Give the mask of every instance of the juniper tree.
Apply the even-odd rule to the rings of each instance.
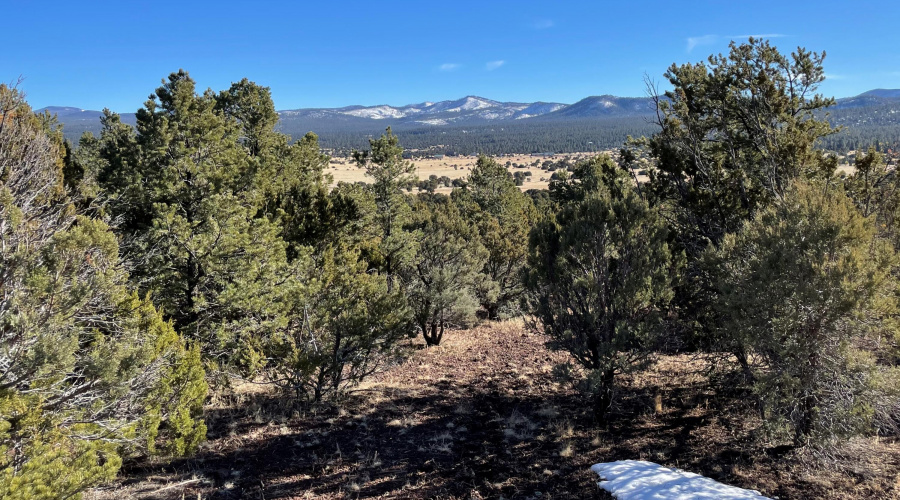
[[[616,376],[646,367],[661,329],[661,321],[671,297],[676,265],[667,243],[668,233],[663,220],[637,194],[629,178],[609,158],[597,158],[578,167],[574,176],[554,185],[550,194],[563,202],[558,212],[537,224],[531,234],[526,277],[528,309],[535,315],[539,326],[553,339],[552,345],[569,351],[577,361],[590,371],[594,389],[595,416],[604,419],[611,404]]]
[[[149,301],[128,288],[128,275],[118,253],[118,242],[104,221],[84,216],[65,194],[61,150],[15,90],[0,84],[0,241],[0,387],[0,497],[12,499],[45,499],[78,497],[81,490],[114,477],[124,457],[134,453],[189,453],[205,436],[205,427],[199,414],[207,391],[198,350],[189,348]]]
[[[872,147],[867,153],[857,155],[854,161],[854,172],[844,180],[844,186],[848,195],[856,204],[862,215],[866,217],[874,216],[877,229],[880,236],[886,238],[893,243],[895,248],[900,249],[900,226],[900,183],[895,169],[891,169],[884,160],[884,156]]]
[[[481,272],[488,258],[487,252],[479,242],[477,232],[461,215],[450,199],[445,196],[430,203],[421,200],[414,208],[413,223],[407,227],[417,239],[417,252],[403,272],[406,295],[414,319],[428,346],[439,345],[447,328],[467,327],[474,323],[477,308],[476,287],[484,278]]]
[[[900,417],[897,389],[897,368],[880,364],[874,346],[896,337],[897,302],[891,273],[899,261],[889,242],[877,239],[874,221],[861,215],[851,201],[838,189],[825,185],[800,183],[786,192],[784,199],[761,211],[737,233],[726,236],[720,248],[707,250],[703,263],[718,270],[716,309],[722,319],[718,334],[748,353],[748,367],[763,416],[772,430],[784,424],[792,431],[795,444],[827,444],[836,439],[894,427]]]
[[[268,367],[265,372],[274,383],[299,398],[317,402],[328,396],[339,396],[387,363],[395,360],[400,354],[399,342],[410,332],[409,317],[400,291],[388,292],[386,276],[367,272],[367,266],[356,247],[335,244],[298,258],[297,278],[287,298],[291,308],[288,323],[268,337],[262,349]]]
[[[493,159],[481,155],[469,176],[466,188],[454,193],[454,198],[461,207],[467,218],[478,230],[480,239],[489,254],[482,273],[486,276],[479,286],[478,296],[490,319],[497,319],[502,311],[507,313],[518,304],[522,291],[521,273],[527,254],[528,234],[536,218],[536,213],[532,200],[520,190],[508,170]]]

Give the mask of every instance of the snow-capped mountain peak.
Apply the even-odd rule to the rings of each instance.
[[[406,113],[397,108],[385,105],[376,106],[346,111],[343,114],[365,118],[375,119],[396,118],[402,118],[406,116]]]
[[[501,102],[477,96],[467,96],[461,99],[435,102],[429,101],[397,107],[387,105],[365,106],[352,106],[328,109],[305,109],[282,111],[281,116],[296,116],[319,117],[327,115],[376,120],[408,121],[428,125],[440,126],[455,123],[472,123],[472,122],[527,118],[555,111],[567,105],[556,103],[513,103]]]

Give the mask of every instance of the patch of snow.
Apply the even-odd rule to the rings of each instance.
[[[462,105],[458,106],[460,110],[477,110],[492,107],[494,104],[488,101],[482,99],[471,97],[467,97]]]
[[[484,111],[478,113],[477,116],[483,119],[490,120],[503,119],[507,118],[512,115],[514,111],[502,109],[498,110]]]
[[[374,119],[397,118],[401,118],[405,116],[405,113],[395,108],[388,106],[377,106],[353,110],[342,112],[345,114],[358,117]]]
[[[519,114],[515,115],[515,119],[521,119],[548,114],[566,107],[566,105],[557,103],[549,103],[537,102],[529,105],[521,109]]]
[[[697,474],[665,467],[651,462],[631,460],[624,460],[615,462],[594,464],[590,469],[599,475],[601,480],[598,484],[601,488],[609,492],[619,500],[690,500],[698,499],[721,500],[769,500],[758,492],[726,485]]]
[[[474,111],[494,107],[500,104],[486,99],[470,96],[456,101],[446,101],[436,104],[435,111],[446,112],[452,112],[457,113],[463,111]]]
[[[429,119],[425,120],[418,120],[414,122],[416,123],[420,123],[428,125],[445,125],[448,123],[447,120],[441,119]]]

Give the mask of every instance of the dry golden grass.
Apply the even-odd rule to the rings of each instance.
[[[528,165],[528,168],[509,168],[510,172],[523,172],[528,171],[532,174],[520,188],[524,191],[530,189],[543,189],[547,188],[552,173],[530,165],[536,160],[542,162],[546,160],[556,161],[568,157],[573,162],[594,156],[600,153],[578,152],[579,153],[562,154],[549,157],[525,155],[511,155],[494,158],[500,163],[504,165],[508,162],[521,165]],[[464,179],[469,175],[477,160],[477,156],[466,156],[452,157],[446,156],[441,159],[430,158],[413,160],[420,181],[426,179],[431,175],[435,175],[439,177],[446,176],[452,179]],[[339,182],[368,182],[364,170],[357,167],[351,159],[341,158],[332,158],[327,169],[327,173],[331,174],[335,184]],[[435,191],[447,193],[453,189],[442,186]]]
[[[590,158],[600,154],[609,154],[615,158],[618,154],[614,149],[602,152],[579,152],[556,155],[549,157],[520,154],[495,157],[498,162],[504,165],[508,163],[528,166],[524,168],[509,168],[509,172],[531,172],[531,176],[527,178],[520,189],[524,191],[531,189],[547,189],[552,173],[532,165],[536,159],[541,163],[546,160],[557,161],[567,157],[573,162]],[[466,179],[477,162],[477,156],[466,156],[452,157],[446,156],[442,159],[428,158],[412,160],[417,170],[417,175],[420,180],[428,179],[430,175],[445,176],[451,179]],[[358,168],[351,158],[331,158],[326,172],[332,176],[334,185],[340,182],[352,183],[369,181],[363,169]],[[855,171],[854,167],[846,163],[846,156],[839,156],[838,174],[850,175]],[[435,190],[440,193],[449,193],[453,189],[442,186]],[[639,182],[646,182],[649,178],[645,175],[637,176]]]

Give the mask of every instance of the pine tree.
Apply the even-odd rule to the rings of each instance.
[[[378,247],[380,264],[379,268],[387,276],[389,292],[395,287],[396,274],[414,252],[411,238],[403,229],[403,225],[409,221],[411,209],[409,200],[404,191],[413,187],[416,181],[415,166],[403,158],[403,150],[398,140],[389,127],[379,139],[369,139],[370,150],[353,152],[354,160],[359,168],[364,168],[373,181],[371,188],[376,207],[376,223],[381,233],[381,240]]]
[[[480,284],[478,294],[482,306],[490,319],[498,319],[501,313],[508,314],[516,307],[523,291],[521,277],[527,254],[528,234],[537,216],[532,200],[520,190],[508,170],[493,159],[485,156],[480,156],[468,178],[467,188],[454,192],[454,199],[462,206],[468,220],[478,228],[480,240],[487,250],[489,256],[483,271],[485,278]]]
[[[651,201],[667,210],[681,244],[691,257],[697,256],[709,243],[717,245],[726,234],[734,232],[757,211],[780,198],[796,177],[829,177],[836,166],[835,159],[816,149],[816,141],[835,132],[817,113],[835,102],[815,93],[825,77],[822,63],[825,56],[800,48],[788,58],[766,41],[752,38],[744,44],[731,43],[729,55],[710,56],[707,63],[672,65],[664,76],[674,88],[658,100],[660,132],[651,137],[647,144],[650,157],[655,161],[647,188]]]
[[[715,278],[698,260],[707,247],[720,245],[726,235],[738,231],[747,220],[781,198],[795,179],[830,178],[836,166],[836,159],[817,148],[817,141],[835,132],[820,113],[835,102],[816,93],[824,77],[824,56],[801,48],[789,55],[782,54],[767,41],[753,38],[744,43],[731,43],[729,53],[710,56],[706,62],[670,66],[665,76],[674,89],[657,98],[659,132],[640,144],[646,146],[642,152],[627,151],[624,159],[645,158],[650,161],[649,182],[640,187],[648,202],[659,210],[670,226],[674,246],[686,252],[688,264],[676,295],[679,339],[682,344],[721,353],[734,347],[711,333],[722,320],[711,306],[716,299]],[[731,352],[746,368],[746,352]]]
[[[227,91],[220,92],[216,98],[216,106],[224,115],[237,121],[241,126],[240,141],[251,157],[258,157],[272,150],[274,145],[280,142],[283,136],[273,130],[279,118],[274,106],[269,88],[260,86],[244,78],[239,82],[233,83]]]
[[[286,243],[279,237],[280,227],[265,215],[263,186],[271,184],[269,163],[262,161],[266,144],[276,140],[259,127],[269,122],[254,119],[251,112],[232,102],[223,107],[247,121],[243,123],[222,111],[220,102],[210,90],[199,96],[187,72],[173,73],[137,114],[137,135],[133,134],[114,117],[108,114],[101,140],[101,155],[105,161],[98,177],[99,185],[111,193],[113,214],[126,220],[121,230],[127,256],[135,262],[135,279],[186,336],[199,341],[208,360],[233,363],[252,345],[254,336],[263,335],[284,323],[283,302],[278,285],[286,274]],[[242,125],[253,137],[242,141]]]

